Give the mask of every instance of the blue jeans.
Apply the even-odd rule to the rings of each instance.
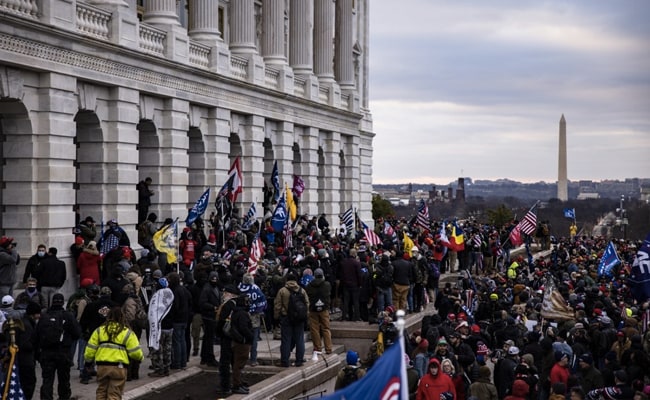
[[[181,369],[186,367],[187,363],[187,359],[186,334],[186,323],[173,323],[172,350],[172,369]]]
[[[250,358],[250,362],[257,362],[257,348],[258,340],[260,333],[260,327],[256,327],[254,328],[253,329],[253,342],[251,343]]]
[[[304,324],[300,323],[294,324],[289,321],[287,317],[282,317],[281,324],[281,345],[280,349],[281,355],[281,366],[288,367],[289,365],[290,354],[294,347],[296,348],[296,364],[301,366],[304,362],[305,347],[304,334]]]
[[[409,288],[407,298],[408,311],[412,312],[413,310],[414,312],[413,305],[413,293],[414,285],[412,282],[409,286]]]
[[[377,313],[384,311],[387,306],[392,305],[392,291],[390,287],[388,288],[377,288]]]

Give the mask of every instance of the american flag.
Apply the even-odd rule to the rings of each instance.
[[[429,212],[428,207],[425,202],[424,199],[420,199],[420,202],[418,208],[416,221],[418,225],[425,229],[429,229],[430,224],[429,217]]]
[[[259,233],[257,233],[254,238],[252,242],[251,249],[248,262],[248,274],[254,275],[256,272],[258,264],[264,255],[264,250],[262,242],[260,238]]]
[[[397,240],[397,236],[393,228],[388,221],[385,221],[384,224],[384,228],[383,232],[386,236],[391,238],[394,242],[395,241]]]
[[[366,238],[367,242],[372,246],[378,246],[382,244],[382,241],[380,237],[362,221],[360,219],[360,223]]]
[[[250,229],[251,226],[256,222],[257,214],[255,202],[252,202],[248,211],[245,217],[244,222],[242,226],[245,229]]]
[[[290,249],[294,248],[293,243],[293,228],[289,220],[287,218],[287,220],[284,227],[285,245],[284,243],[285,248]]]
[[[535,231],[537,227],[537,217],[535,211],[535,206],[533,206],[527,213],[517,226],[520,232],[528,235],[532,235]]]
[[[482,242],[482,238],[480,233],[475,233],[472,239],[473,243],[474,246],[479,248],[480,249]]]
[[[18,366],[14,363],[12,366],[10,375],[9,388],[7,391],[7,395],[6,399],[11,400],[23,400],[26,398],[22,389],[20,382]],[[4,394],[6,387],[6,382],[3,378],[0,384],[0,391]]]
[[[222,258],[225,260],[230,260],[232,256],[232,253],[230,249],[227,249],[223,255]]]

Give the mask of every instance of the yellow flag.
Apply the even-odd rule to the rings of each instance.
[[[285,182],[286,198],[286,202],[288,210],[288,213],[291,221],[295,221],[297,217],[297,207],[295,202],[293,198],[293,195],[291,189],[290,190],[288,186]]]
[[[161,252],[166,254],[168,264],[177,263],[177,257],[177,220],[174,223],[164,226],[153,235],[153,242],[156,249]]]
[[[407,252],[409,256],[413,256],[412,255],[411,251],[414,246],[414,243],[408,235],[404,234],[403,241],[404,247],[404,251],[406,254]]]

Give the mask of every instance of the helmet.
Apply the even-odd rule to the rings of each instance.
[[[494,293],[493,293],[489,295],[490,299],[490,300],[497,301],[498,299],[498,294]]]
[[[86,287],[86,292],[91,295],[99,295],[100,291],[100,287],[99,286],[95,284],[92,284]]]

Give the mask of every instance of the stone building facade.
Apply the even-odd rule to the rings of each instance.
[[[163,217],[186,217],[187,211],[208,186],[217,191],[223,184],[232,161],[240,155],[244,189],[237,202],[244,211],[253,200],[260,206],[264,181],[269,181],[274,161],[278,161],[280,180],[291,185],[293,173],[304,178],[306,188],[298,212],[312,216],[324,212],[335,225],[339,214],[350,206],[358,207],[362,219],[370,221],[373,124],[368,105],[368,0],[0,0],[0,152],[2,156],[0,229],[18,242],[23,259],[34,253],[39,243],[57,247],[64,255],[72,242],[71,230],[77,218],[92,215],[97,221],[116,218],[135,243],[137,216],[137,183],[147,176],[153,178],[154,201],[150,210]]]

